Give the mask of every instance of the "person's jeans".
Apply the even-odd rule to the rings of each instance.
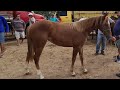
[[[4,32],[0,32],[0,43],[4,43],[5,41],[5,33]]]
[[[103,34],[99,34],[98,33],[97,38],[96,51],[96,53],[99,53],[100,49],[100,43],[101,45],[101,51],[104,51],[106,47],[106,40],[107,40],[105,36]]]

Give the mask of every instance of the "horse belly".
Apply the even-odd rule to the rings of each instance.
[[[72,39],[66,38],[52,38],[50,36],[48,40],[53,43],[59,46],[68,47],[72,47],[73,45]]]
[[[73,38],[77,35],[79,35],[75,32],[77,31],[74,31],[72,26],[61,26],[61,27],[56,30],[57,31],[52,32],[50,36],[49,35],[50,39],[48,40],[55,44],[59,46],[68,47],[72,47],[73,45]]]

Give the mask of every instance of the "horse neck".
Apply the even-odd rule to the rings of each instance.
[[[92,18],[88,19],[81,21],[78,22],[80,27],[84,28],[83,29],[83,32],[87,33],[87,34],[93,31],[94,29],[95,31],[96,25],[96,19],[95,18]]]

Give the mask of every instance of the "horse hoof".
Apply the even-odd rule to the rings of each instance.
[[[31,75],[33,73],[28,72],[26,73],[24,74],[26,75]]]
[[[41,75],[39,79],[44,79],[44,78],[43,74],[42,77]]]
[[[76,76],[76,73],[74,72],[73,71],[71,75],[73,76]]]
[[[88,73],[88,70],[87,69],[84,69],[83,73],[86,73],[84,74]]]

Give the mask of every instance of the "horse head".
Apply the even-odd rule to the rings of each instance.
[[[107,16],[100,16],[99,18],[98,16],[97,23],[97,29],[101,30],[106,37],[111,37],[112,36],[110,24],[109,19]]]

